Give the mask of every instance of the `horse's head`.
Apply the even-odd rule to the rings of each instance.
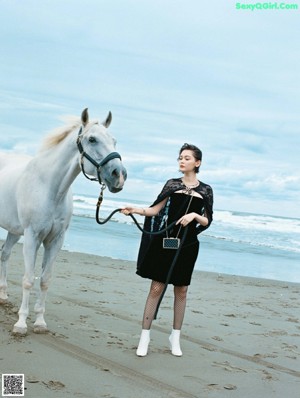
[[[113,118],[110,111],[105,121],[101,124],[97,122],[89,122],[88,110],[86,108],[81,115],[82,126],[79,133],[77,143],[81,156],[80,162],[83,173],[89,179],[88,175],[94,176],[93,180],[97,180],[101,183],[105,184],[111,192],[115,193],[121,191],[127,176],[126,170],[122,164],[121,157],[115,150],[116,145],[116,141],[107,130]]]

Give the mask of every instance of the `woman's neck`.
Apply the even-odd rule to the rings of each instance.
[[[191,186],[198,185],[199,183],[198,178],[197,180],[196,174],[192,173],[194,174],[185,174],[182,178],[182,182],[187,186]]]

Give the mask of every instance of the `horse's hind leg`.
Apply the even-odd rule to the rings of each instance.
[[[7,294],[7,270],[9,257],[10,257],[13,246],[17,243],[20,238],[20,236],[19,235],[15,235],[8,232],[6,240],[2,247],[1,259],[0,278],[0,304],[7,302],[8,297]]]
[[[64,232],[52,240],[44,242],[44,253],[42,267],[42,272],[40,280],[40,289],[34,309],[36,316],[36,320],[34,324],[34,333],[44,333],[48,331],[46,323],[44,319],[46,297],[50,282],[52,274],[53,266],[58,253],[62,246],[64,238]]]

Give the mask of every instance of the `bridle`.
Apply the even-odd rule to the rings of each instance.
[[[121,155],[117,152],[112,152],[105,157],[102,161],[98,162],[85,152],[82,145],[81,140],[83,136],[82,131],[83,133],[83,128],[81,125],[81,127],[78,134],[77,142],[77,146],[79,151],[81,155],[81,160],[80,164],[82,173],[83,173],[86,178],[92,181],[98,181],[101,185],[105,186],[106,185],[102,182],[100,174],[101,170],[101,168],[111,160],[117,158],[121,160]],[[85,171],[84,166],[84,158],[88,159],[96,168],[97,170],[97,178],[88,176]]]

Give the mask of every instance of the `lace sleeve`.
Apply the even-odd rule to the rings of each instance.
[[[197,227],[197,233],[200,233],[207,229],[210,225],[213,219],[213,192],[212,187],[206,184],[202,184],[201,190],[201,194],[204,200],[204,211],[203,215],[205,215],[208,219],[208,225],[206,226],[201,226],[201,225]]]
[[[152,205],[153,206],[160,202],[172,193],[181,188],[182,188],[182,183],[181,179],[175,178],[174,178],[167,181],[162,189],[162,190],[155,201]]]

